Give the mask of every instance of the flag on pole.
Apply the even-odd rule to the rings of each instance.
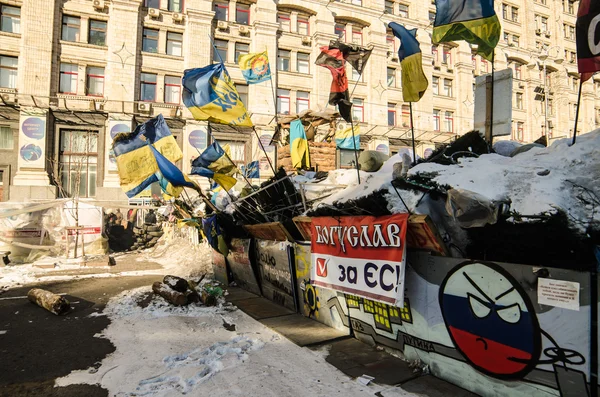
[[[244,170],[244,175],[248,178],[260,178],[259,163],[258,159],[257,161],[253,161],[248,164],[247,165]]]
[[[212,179],[227,191],[228,191],[238,182],[232,175],[237,172],[237,168],[226,153],[230,149],[227,144],[223,149],[216,140],[198,157],[192,161],[192,167],[191,174],[203,176]]]
[[[155,157],[159,169],[156,174],[159,183],[164,193],[165,193],[176,198],[182,193],[184,187],[189,187],[198,191],[201,189],[190,179],[179,170],[179,168],[160,153],[157,149],[150,145],[150,147]]]
[[[114,138],[113,149],[120,179],[121,187],[129,198],[134,197],[158,180],[156,173],[159,172],[159,167],[153,149],[154,149],[170,162],[179,161],[183,156],[162,115],[157,116],[140,125],[131,133],[120,133]]]
[[[600,70],[600,30],[598,27],[600,20],[600,2],[596,0],[580,0],[577,17],[576,26],[576,41],[578,70],[581,75],[582,82],[587,81],[595,72]]]
[[[470,43],[478,46],[477,53],[486,59],[492,61],[493,55],[493,51],[499,41],[501,30],[500,23],[494,9],[493,0],[436,0],[436,14],[433,27],[432,42],[437,43],[464,40]]]
[[[308,146],[308,142],[304,128],[300,119],[296,119],[290,123],[290,146],[292,163],[292,167],[297,168],[310,168],[310,163]]]
[[[353,133],[351,124],[347,124],[342,122],[337,125],[335,136],[336,147],[340,149],[349,150],[360,150],[360,125],[354,125],[354,136]]]
[[[329,45],[329,49],[339,49],[342,53],[343,59],[348,62],[361,76],[366,66],[366,64],[373,50],[374,49],[367,49],[363,47],[357,45],[351,44],[351,45],[339,42],[339,40],[332,40]]]
[[[263,51],[265,52],[241,55],[238,62],[243,76],[248,84],[256,84],[271,79],[271,73],[267,51]]]
[[[401,42],[398,53],[401,64],[401,76],[403,100],[406,102],[418,102],[422,97],[428,86],[428,81],[423,71],[422,60],[422,54],[419,43],[416,38],[416,29],[407,30],[404,26],[394,22],[390,22],[388,26],[391,28],[393,33]]]
[[[185,70],[182,82],[183,86],[183,101],[196,120],[206,120],[222,124],[252,127],[252,123],[244,105],[223,63],[219,63],[200,68]]]
[[[321,53],[317,58],[315,64],[329,69],[332,75],[332,80],[329,98],[329,104],[337,106],[341,115],[347,122],[351,122],[351,109],[352,105],[349,99],[348,85],[348,81],[345,68],[345,60],[342,51],[338,48],[331,48],[327,46],[320,47]]]

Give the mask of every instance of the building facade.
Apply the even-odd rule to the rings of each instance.
[[[190,163],[211,141],[205,123],[195,121],[181,102],[181,79],[184,70],[224,60],[256,127],[256,132],[214,128],[213,137],[231,146],[233,160],[241,165],[259,159],[263,176],[270,175],[268,161],[259,146],[259,140],[267,146],[274,131],[275,108],[281,115],[327,107],[331,76],[328,70],[313,65],[321,47],[336,38],[374,49],[362,76],[348,69],[355,121],[361,124],[362,148],[394,153],[410,146],[410,123],[409,104],[403,103],[397,51],[399,44],[385,25],[392,20],[418,30],[425,71],[431,85],[420,102],[412,104],[418,155],[473,128],[475,76],[491,72],[492,64],[474,54],[476,49],[464,42],[432,45],[431,34],[435,8],[434,0],[349,0],[329,2],[325,0],[213,0],[0,0],[0,168],[3,200],[45,199],[75,194],[105,200],[125,200],[110,149],[114,134],[126,131],[160,113],[164,115],[183,152],[182,169],[189,172]],[[546,133],[551,139],[572,134],[579,82],[575,54],[575,25],[578,2],[538,0],[509,0],[494,4],[504,30],[495,54],[495,70],[513,68],[512,139],[528,143]],[[236,63],[240,53],[269,51],[273,81],[247,86]],[[600,81],[590,80],[583,85],[578,131],[585,132],[600,126]],[[353,157],[341,151],[338,166],[346,166]],[[266,147],[268,156],[275,162],[275,147]]]

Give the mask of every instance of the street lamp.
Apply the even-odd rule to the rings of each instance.
[[[544,128],[543,135],[548,135],[549,128],[548,127],[548,96],[547,77],[547,72],[546,61],[548,58],[548,54],[550,50],[556,47],[560,51],[560,47],[554,46],[546,50],[546,54],[540,54],[537,58],[542,61],[543,73],[544,87],[543,85],[544,95]],[[557,64],[562,64],[563,60],[559,58],[553,61]],[[535,67],[535,64],[528,66],[531,69]]]

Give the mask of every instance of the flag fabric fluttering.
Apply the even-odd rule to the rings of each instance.
[[[255,84],[263,82],[271,78],[271,73],[267,51],[265,51],[260,53],[246,54],[239,57],[238,63],[243,76],[248,84]]]
[[[156,173],[160,171],[153,148],[170,162],[179,161],[183,156],[162,115],[157,116],[140,125],[131,133],[120,133],[113,139],[113,149],[120,179],[121,187],[129,198],[134,197],[158,180]]]
[[[191,174],[203,176],[212,179],[227,191],[228,191],[238,182],[232,175],[238,171],[236,166],[230,159],[229,155],[226,154],[229,149],[227,144],[223,149],[216,140],[198,157],[192,161],[192,165]]]
[[[489,61],[493,61],[493,52],[500,38],[501,26],[494,9],[493,0],[436,0],[436,14],[433,27],[432,41],[434,44],[438,43],[462,40],[478,46],[477,53]]]
[[[292,167],[297,168],[310,168],[310,160],[309,155],[308,142],[304,127],[300,119],[296,119],[290,123],[290,149],[291,153]]]
[[[223,63],[219,63],[199,68],[186,70],[182,79],[183,91],[182,95],[184,103],[196,120],[203,120],[223,124],[252,127],[253,125],[245,107]]]
[[[244,170],[244,175],[248,178],[260,178],[259,164],[258,160],[248,163]]]
[[[321,52],[317,58],[315,64],[329,69],[332,75],[332,80],[329,98],[329,104],[335,106],[337,105],[341,116],[348,122],[351,122],[351,109],[352,105],[349,99],[348,84],[348,80],[345,68],[345,60],[342,51],[338,48],[331,48],[327,46],[320,47]]]
[[[428,86],[428,81],[424,73],[422,63],[422,54],[418,40],[416,38],[416,28],[408,30],[402,25],[392,22],[387,25],[391,28],[393,33],[401,42],[398,53],[401,64],[401,76],[403,99],[406,102],[418,102],[424,94]]]
[[[339,49],[342,53],[343,57],[361,76],[366,66],[366,64],[373,50],[374,49],[368,49],[354,44],[350,45],[342,43],[338,40],[332,40],[329,45],[329,49]]]
[[[340,149],[349,150],[360,150],[360,125],[354,125],[354,137],[353,134],[352,127],[350,124],[342,123],[338,123],[336,131],[335,136],[336,147]]]
[[[229,250],[221,229],[218,223],[218,218],[216,214],[209,216],[202,219],[202,228],[207,240],[211,247],[225,256],[228,256]]]
[[[156,174],[159,183],[164,193],[165,193],[176,198],[180,195],[184,187],[189,187],[198,191],[200,191],[199,186],[190,179],[190,178],[183,174],[179,168],[160,153],[157,149],[150,145],[150,147],[154,155],[159,169]]]
[[[591,78],[596,71],[600,71],[600,37],[600,29],[598,29],[598,21],[600,18],[600,2],[596,0],[580,0],[577,16],[576,27],[576,41],[578,70],[581,75],[581,81],[584,82]]]

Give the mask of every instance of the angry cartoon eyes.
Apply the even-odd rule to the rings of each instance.
[[[467,293],[471,310],[475,317],[482,318],[488,317],[495,306],[493,303],[489,303],[470,293]],[[518,302],[505,307],[494,309],[499,317],[504,321],[512,324],[516,323],[520,320],[521,310]]]

